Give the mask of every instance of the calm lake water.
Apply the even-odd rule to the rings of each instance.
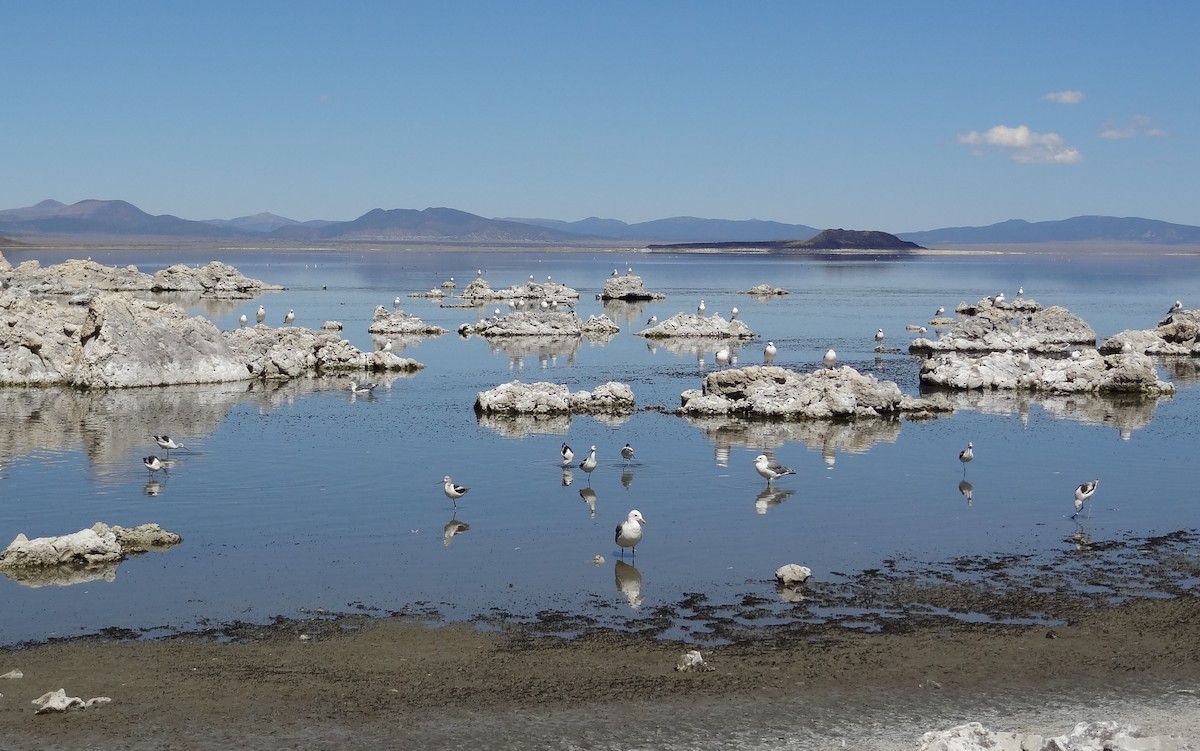
[[[634,334],[652,313],[662,319],[705,302],[709,312],[732,309],[761,337],[738,351],[741,364],[760,363],[765,340],[777,343],[779,365],[809,371],[832,346],[842,362],[918,393],[918,361],[907,353],[906,324],[926,324],[935,310],[1003,291],[1066,307],[1091,323],[1102,339],[1125,328],[1152,328],[1175,299],[1200,300],[1200,259],[1192,256],[1084,259],[1019,255],[931,256],[903,259],[792,259],[737,255],[652,255],[631,252],[93,251],[94,260],[154,271],[167,265],[221,259],[254,277],[289,288],[252,301],[191,302],[188,307],[226,329],[264,303],[272,326],[294,308],[297,326],[342,320],[345,337],[362,349],[376,346],[365,330],[375,307],[401,296],[403,309],[452,332],[402,347],[427,367],[413,375],[374,377],[382,386],[367,398],[348,394],[341,378],[315,378],[287,384],[242,384],[86,393],[55,389],[0,389],[0,414],[10,429],[0,442],[0,537],[62,535],[101,521],[128,526],[154,521],[184,537],[182,546],[123,562],[113,580],[35,589],[0,577],[0,639],[8,643],[90,633],[105,627],[180,630],[236,619],[258,621],[316,610],[436,611],[453,618],[500,612],[522,617],[546,610],[582,613],[623,625],[696,591],[719,603],[751,593],[774,599],[772,571],[788,561],[809,565],[816,581],[838,579],[897,557],[923,562],[1014,553],[1053,556],[1070,544],[1073,487],[1087,478],[1103,480],[1083,529],[1094,538],[1158,534],[1197,526],[1190,472],[1199,404],[1190,362],[1161,364],[1160,373],[1181,386],[1174,398],[1134,403],[1089,397],[965,396],[957,413],[929,421],[744,426],[640,411],[624,421],[580,417],[542,422],[475,418],[475,394],[512,379],[545,380],[585,390],[612,379],[630,384],[640,405],[678,406],[680,391],[698,386],[717,349],[655,345]],[[549,276],[581,291],[579,315],[608,313],[623,329],[612,341],[545,345],[460,338],[453,330],[490,312],[406,297],[454,277],[463,288],[481,270],[495,288]],[[631,267],[666,301],[605,307],[594,298],[613,269]],[[649,520],[633,571],[618,567],[612,529],[634,507]],[[799,474],[777,481],[783,494],[766,499],[751,459],[765,449]],[[175,435],[189,450],[172,452],[170,470],[150,479],[140,457],[159,453],[151,433]],[[595,444],[601,466],[589,477],[577,469],[565,485],[558,452],[564,439],[582,456]],[[759,301],[735,292],[761,282],[784,287],[790,295]],[[472,489],[455,510],[440,488],[446,474]],[[965,469],[974,502],[959,492],[965,474],[956,453],[972,440],[977,459]],[[8,252],[14,264],[33,256],[48,264],[70,256],[66,251]],[[899,352],[876,356],[872,334],[881,326]],[[627,441],[638,453],[627,465],[618,452]],[[449,539],[443,532],[452,521],[470,529]]]
[[[1200,408],[1194,365],[1188,360],[1160,363],[1160,375],[1180,386],[1175,397],[1158,401],[968,394],[956,413],[928,421],[742,425],[641,411],[622,421],[579,417],[541,422],[476,418],[472,408],[476,393],[513,379],[549,381],[584,390],[613,379],[630,384],[640,405],[678,406],[680,391],[699,386],[717,345],[656,346],[634,335],[652,314],[662,319],[705,301],[709,313],[736,308],[760,338],[738,350],[740,364],[760,363],[765,340],[779,346],[777,365],[811,371],[830,346],[844,363],[918,393],[918,360],[907,354],[907,324],[927,324],[935,311],[1003,291],[1066,307],[1089,322],[1102,339],[1121,330],[1152,328],[1175,299],[1200,302],[1200,258],[1193,256],[930,255],[911,258],[783,258],[748,255],[656,255],[618,251],[91,251],[96,261],[153,271],[174,263],[228,262],[254,278],[289,287],[252,301],[182,301],[190,311],[229,329],[264,303],[272,326],[293,308],[298,326],[341,320],[346,338],[363,349],[376,346],[366,329],[375,307],[402,297],[402,309],[452,333],[395,346],[427,367],[413,375],[371,377],[382,385],[369,397],[349,395],[340,376],[280,384],[243,384],[83,393],[59,389],[0,389],[0,537],[59,535],[103,522],[128,526],[154,521],[184,537],[181,546],[124,561],[110,579],[65,586],[31,587],[0,577],[0,644],[76,636],[115,626],[164,633],[315,611],[436,612],[449,619],[502,613],[518,619],[553,610],[630,628],[695,592],[718,604],[753,595],[775,601],[773,570],[789,561],[811,566],[815,582],[841,580],[892,559],[934,564],[965,556],[1025,555],[1050,561],[1068,550],[1076,530],[1098,539],[1148,536],[1197,527],[1191,467]],[[607,342],[490,343],[452,332],[492,310],[452,308],[406,296],[454,277],[462,289],[480,270],[495,289],[549,276],[580,291],[579,315],[607,313],[623,330]],[[666,301],[604,306],[595,297],[612,270],[629,267]],[[649,521],[636,558],[619,563],[613,528],[634,507]],[[159,453],[151,433],[170,433],[189,448],[172,453],[170,470],[150,479],[140,457]],[[751,460],[763,450],[796,469],[769,498]],[[576,469],[565,483],[558,448],[567,440],[580,460],[594,443],[601,465],[590,477]],[[1073,487],[1096,476],[1102,480],[1090,517],[1071,521]],[[14,264],[33,257],[50,264],[73,256],[66,251],[5,252]],[[761,301],[735,292],[763,282],[792,292]],[[446,474],[472,489],[454,508],[440,488]],[[671,635],[706,643],[704,631],[682,623]],[[895,352],[877,356],[873,334],[881,326]],[[977,458],[964,470],[956,454],[973,441]],[[780,618],[819,615],[780,603]],[[623,463],[618,450],[628,441],[637,449],[634,461]],[[459,521],[470,528],[450,538],[444,532]],[[971,504],[959,489],[964,478],[973,486]]]

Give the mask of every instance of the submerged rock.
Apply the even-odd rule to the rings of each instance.
[[[588,414],[622,414],[632,412],[635,408],[634,394],[628,385],[616,382],[602,384],[592,391],[570,392],[568,386],[544,382],[526,384],[515,380],[490,390],[478,393],[475,408],[477,413],[544,415],[577,413]]]
[[[635,334],[650,339],[683,338],[707,338],[752,339],[757,335],[740,319],[727,320],[718,313],[708,316],[679,313],[670,318]]]
[[[1173,384],[1158,379],[1155,364],[1148,356],[1137,354],[1122,354],[1103,356],[1095,349],[1076,350],[1068,357],[1049,357],[1010,352],[992,352],[979,356],[950,353],[927,359],[922,363],[920,377],[922,384],[953,389],[1000,389],[1042,391],[1056,393],[1087,392],[1129,392],[1150,395],[1172,394],[1175,390]]]
[[[614,276],[607,279],[600,295],[600,300],[620,300],[631,301],[658,300],[665,299],[665,294],[648,291],[645,287],[642,277],[630,273],[622,276]]]
[[[778,287],[774,287],[764,283],[755,285],[748,290],[738,290],[737,294],[748,294],[754,296],[780,296],[789,294],[788,290]]]
[[[800,419],[822,419],[868,417],[898,417],[903,414],[924,415],[949,410],[938,402],[912,398],[903,394],[896,383],[861,374],[849,366],[821,369],[811,373],[801,373],[777,366],[754,366],[730,368],[710,373],[705,377],[702,390],[683,391],[681,411],[685,414],[730,415],[759,418]]]

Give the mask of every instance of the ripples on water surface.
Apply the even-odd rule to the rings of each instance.
[[[699,591],[718,603],[751,594],[775,600],[772,571],[787,561],[812,566],[815,581],[833,581],[897,557],[920,563],[1015,553],[1051,558],[1066,551],[1077,528],[1094,539],[1161,534],[1197,526],[1189,475],[1197,401],[1191,362],[1161,363],[1160,375],[1181,385],[1177,396],[1156,402],[994,394],[964,394],[959,412],[930,421],[737,425],[640,411],[624,422],[578,417],[537,424],[475,418],[475,393],[515,378],[565,383],[575,390],[614,380],[630,383],[640,405],[678,406],[680,391],[698,386],[717,349],[652,345],[633,335],[652,313],[662,319],[705,301],[709,313],[737,308],[760,339],[740,349],[740,365],[756,363],[768,338],[781,348],[776,365],[811,371],[830,346],[844,363],[917,391],[918,361],[907,354],[906,324],[926,324],[936,309],[1024,286],[1027,297],[1078,313],[1104,338],[1126,328],[1152,328],[1176,298],[1200,304],[1200,262],[1191,257],[1071,259],[1054,256],[933,256],[896,260],[649,255],[624,252],[458,252],[92,252],[94,260],[152,271],[177,262],[202,263],[217,257],[253,277],[290,288],[252,301],[180,301],[226,329],[264,303],[271,326],[295,308],[297,326],[342,320],[345,337],[363,349],[374,346],[366,330],[374,308],[401,296],[403,310],[451,330],[495,308],[455,309],[407,296],[455,277],[461,290],[481,268],[494,289],[549,276],[580,291],[579,315],[607,312],[623,329],[611,342],[542,347],[447,335],[405,345],[402,353],[427,365],[415,375],[372,377],[382,385],[369,397],[349,395],[342,378],[89,393],[52,389],[0,389],[0,412],[8,429],[0,441],[0,537],[62,535],[101,521],[128,526],[151,521],[184,535],[182,546],[125,561],[112,580],[34,589],[0,578],[0,630],[6,643],[88,633],[107,626],[184,629],[233,619],[258,620],[316,609],[434,610],[454,618],[499,611],[525,617],[546,609],[584,613],[621,626]],[[666,301],[605,307],[594,299],[612,270],[630,265]],[[613,529],[632,507],[649,520],[634,571],[617,568]],[[139,458],[159,451],[148,435],[165,432],[185,442],[166,473],[150,478]],[[764,449],[798,471],[768,496],[750,461]],[[595,443],[601,464],[590,478],[577,469],[565,486],[557,449],[566,439],[581,459]],[[1102,480],[1090,517],[1071,522],[1072,488],[1092,476]],[[764,282],[791,290],[789,295],[759,301],[733,292]],[[445,474],[472,488],[455,511],[440,489]],[[872,335],[880,326],[900,352],[876,357]],[[7,252],[14,264],[31,257],[55,263],[70,253]],[[970,440],[978,457],[964,471],[956,456]],[[617,452],[628,441],[638,453],[627,467]],[[448,539],[444,530],[458,521],[470,528]],[[959,487],[971,483],[971,505]]]

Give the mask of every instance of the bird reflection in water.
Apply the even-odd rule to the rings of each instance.
[[[143,491],[146,496],[153,497],[160,495],[164,489],[164,483],[158,480],[150,479],[144,486]]]
[[[624,488],[629,489],[633,481],[634,477],[632,470],[626,468],[621,475],[621,482]]]
[[[571,468],[567,467],[562,470],[561,483],[563,487],[569,487],[573,482],[573,474]]]
[[[445,547],[449,545],[453,537],[469,530],[470,528],[468,524],[457,519],[455,514],[451,520],[444,525],[444,532],[443,539]]]
[[[591,518],[594,518],[596,514],[596,509],[597,495],[594,489],[588,487],[579,489],[579,494],[581,498],[587,505],[590,511]]]
[[[626,598],[630,607],[635,610],[639,609],[644,600],[642,593],[642,576],[636,567],[618,559],[615,563],[614,572],[617,591]]]
[[[973,495],[974,487],[972,483],[964,479],[958,485],[958,490],[966,499],[968,505],[973,505]]]
[[[755,512],[758,514],[765,514],[773,506],[781,504],[794,494],[795,490],[782,488],[768,487],[758,493],[755,500]]]

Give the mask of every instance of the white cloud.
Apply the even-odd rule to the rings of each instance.
[[[965,144],[991,146],[1009,150],[1013,159],[1019,163],[1034,164],[1068,164],[1081,161],[1084,157],[1078,150],[1066,144],[1060,135],[1053,133],[1037,133],[1022,125],[1014,128],[1003,125],[998,125],[984,132],[972,131],[958,136],[958,142]]]
[[[1142,136],[1147,137],[1163,137],[1167,135],[1166,131],[1160,128],[1151,127],[1151,118],[1147,116],[1135,116],[1126,123],[1120,126],[1107,123],[1103,126],[1099,134],[1102,138],[1115,140]]]
[[[1079,104],[1084,100],[1085,96],[1084,92],[1076,90],[1064,90],[1066,91],[1051,92],[1044,95],[1041,99],[1061,104]]]

